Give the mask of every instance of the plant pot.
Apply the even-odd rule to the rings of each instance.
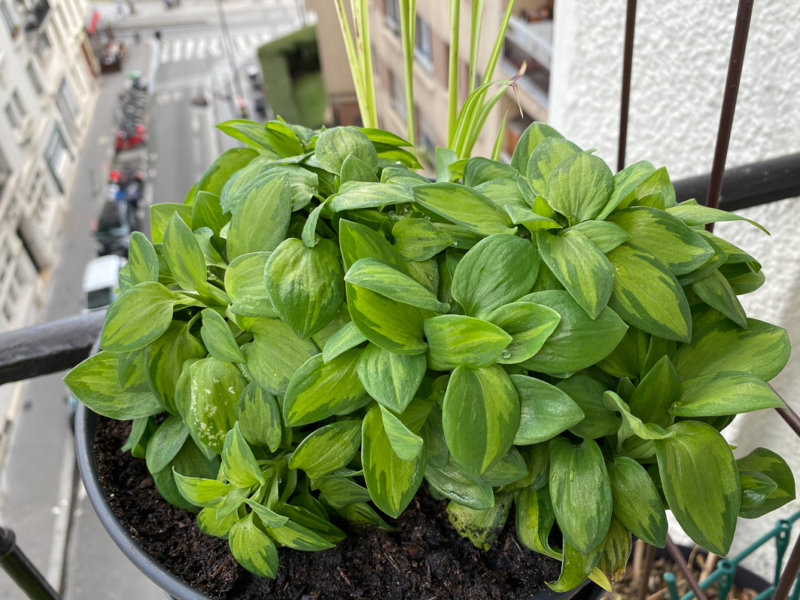
[[[97,461],[93,447],[99,416],[79,403],[76,415],[75,435],[78,465],[87,495],[101,522],[114,541],[130,560],[149,578],[175,600],[208,600],[207,596],[194,589],[151,558],[129,534],[114,513],[98,480]],[[548,589],[544,589],[529,598],[537,600],[569,600],[573,598],[585,598],[596,586],[588,581],[569,592],[557,593]]]

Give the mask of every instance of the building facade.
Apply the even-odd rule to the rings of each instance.
[[[85,0],[0,0],[0,158],[0,330],[13,329],[29,323],[39,303],[54,259],[70,188],[75,175],[77,160],[96,101],[98,89],[84,23],[86,8]]]

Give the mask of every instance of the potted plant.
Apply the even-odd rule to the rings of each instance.
[[[757,260],[703,228],[711,222],[742,218],[690,202],[678,205],[666,171],[641,161],[614,174],[601,159],[571,143],[549,126],[535,122],[521,137],[510,164],[468,155],[496,97],[488,82],[472,91],[453,127],[450,149],[437,152],[435,182],[423,176],[407,140],[370,126],[369,63],[363,1],[354,13],[358,40],[349,47],[367,128],[339,127],[315,131],[281,122],[224,122],[220,128],[245,144],[220,156],[180,204],[155,204],[151,210],[151,240],[135,233],[119,282],[121,293],[108,310],[99,351],[64,378],[73,394],[96,413],[133,423],[126,448],[143,457],[159,491],[169,502],[195,510],[202,531],[227,540],[233,557],[246,569],[267,579],[279,572],[279,547],[310,551],[332,548],[353,522],[383,527],[406,512],[420,492],[444,501],[451,526],[478,548],[487,548],[509,522],[523,546],[560,562],[560,575],[546,582],[555,592],[567,592],[590,578],[605,587],[627,564],[632,534],[659,547],[666,541],[666,507],[695,541],[718,555],[727,553],[738,516],[757,517],[794,498],[793,476],[780,456],[762,448],[736,461],[720,432],[739,413],[782,405],[767,383],[789,359],[789,340],[781,328],[746,317],[736,295],[757,289],[765,280]],[[413,55],[413,3],[400,2],[406,60]]]

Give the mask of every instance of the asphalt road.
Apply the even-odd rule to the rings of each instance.
[[[24,385],[0,479],[0,523],[14,530],[20,547],[67,600],[163,600],[164,594],[132,566],[103,530],[85,496],[75,466],[68,407],[61,373],[29,380]],[[130,45],[125,69],[139,69],[147,76],[154,74],[148,136],[149,163],[144,200],[151,202],[179,202],[220,151],[237,143],[217,133],[212,124],[237,116],[231,95],[230,60],[221,49],[220,29],[211,5],[207,16],[187,25],[175,25],[175,9],[161,25],[157,17],[140,32],[139,43],[134,42],[132,27],[119,33]],[[100,206],[104,178],[110,167],[114,101],[124,85],[124,73],[105,75],[99,80],[100,95],[79,161],[62,234],[60,258],[53,272],[48,301],[42,313],[41,323],[80,313],[83,303],[80,286],[84,266],[96,253],[89,226]],[[232,58],[249,101],[253,101],[243,69],[255,62],[255,47],[267,39],[293,29],[298,23],[295,11],[273,6],[250,11],[229,14]],[[0,600],[24,600],[24,596],[0,570]],[[207,106],[194,106],[191,100],[202,93],[208,101]],[[162,29],[161,45],[151,41],[154,28]]]

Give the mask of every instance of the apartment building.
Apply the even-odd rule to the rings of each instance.
[[[86,0],[0,0],[0,160],[0,331],[28,324],[36,308],[54,258],[67,200],[75,173],[78,156],[97,97],[98,86],[93,69],[93,59],[85,31]]]

